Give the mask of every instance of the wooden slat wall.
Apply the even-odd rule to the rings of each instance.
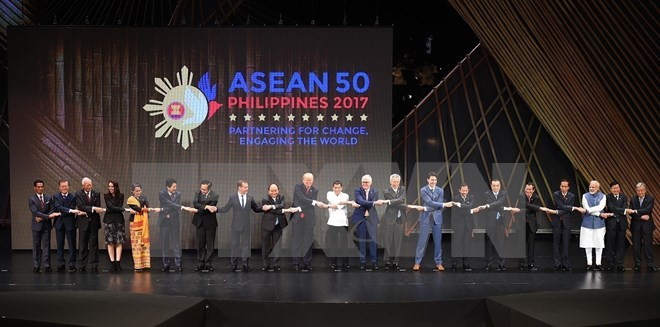
[[[600,181],[606,193],[610,181],[615,179],[621,182],[624,193],[634,197],[634,185],[640,181],[645,181],[649,193],[657,195],[660,184],[660,159],[658,126],[660,121],[659,74],[659,16],[658,1],[531,1],[449,0],[452,5],[472,28],[553,138],[586,180],[595,179]],[[660,225],[660,204],[653,209],[656,226]],[[655,242],[660,242],[660,230],[656,229],[654,237]]]

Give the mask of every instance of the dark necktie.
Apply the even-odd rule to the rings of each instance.
[[[241,208],[245,208],[245,195],[241,195],[241,199],[240,200],[241,204]]]
[[[39,197],[41,204],[41,209],[44,209],[45,207],[45,203],[43,197],[43,195],[39,195]]]
[[[311,187],[307,187],[306,190],[306,194],[309,195]]]
[[[91,192],[87,192],[87,204],[90,204],[91,202]]]

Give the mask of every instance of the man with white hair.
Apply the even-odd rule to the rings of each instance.
[[[583,216],[580,233],[580,247],[585,249],[587,264],[587,271],[598,270],[602,270],[601,264],[603,248],[605,247],[604,240],[606,230],[604,219],[599,216],[604,209],[606,204],[606,196],[600,190],[600,185],[598,181],[592,180],[589,185],[589,192],[583,194],[582,199],[582,206],[586,211]],[[595,250],[595,267],[593,264],[593,250]]]
[[[82,180],[82,189],[76,193],[76,205],[79,210],[86,214],[77,216],[77,225],[79,232],[79,272],[86,272],[88,260],[88,255],[92,254],[89,262],[92,272],[97,273],[99,259],[98,232],[101,227],[100,213],[105,212],[101,205],[101,195],[97,190],[93,189],[93,181],[89,178],[85,176]]]
[[[360,256],[360,269],[368,271],[378,270],[377,259],[377,228],[379,221],[378,214],[376,210],[376,206],[385,204],[385,201],[378,199],[378,191],[372,187],[372,178],[369,174],[361,177],[361,186],[355,190],[355,201],[359,206],[354,211],[352,217],[352,222],[357,228],[358,245]],[[367,243],[369,246],[369,254],[370,266],[367,266]]]
[[[654,261],[652,246],[653,234],[655,227],[652,215],[654,204],[654,198],[649,194],[647,194],[646,184],[642,182],[638,182],[635,188],[637,196],[633,196],[630,201],[630,208],[625,211],[631,215],[631,229],[633,245],[633,251],[635,264],[634,271],[641,271],[642,248],[643,247],[648,272],[652,272],[657,270]]]

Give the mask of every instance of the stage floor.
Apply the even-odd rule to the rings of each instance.
[[[252,253],[250,272],[229,272],[229,258],[216,258],[214,263],[215,271],[208,273],[194,272],[196,251],[186,250],[183,255],[184,272],[162,272],[160,258],[152,258],[153,269],[140,273],[133,272],[130,252],[124,251],[122,264],[124,271],[118,275],[102,271],[98,273],[32,272],[31,252],[27,250],[9,250],[5,247],[0,254],[0,292],[55,291],[101,291],[196,297],[219,300],[314,303],[383,303],[479,299],[492,296],[549,291],[584,289],[660,289],[660,272],[647,272],[645,265],[641,272],[632,272],[632,249],[628,247],[626,259],[627,272],[586,272],[583,250],[577,248],[577,241],[572,239],[571,261],[574,272],[553,272],[549,240],[542,237],[537,243],[537,265],[541,270],[534,272],[518,271],[518,259],[507,259],[507,272],[488,272],[484,270],[486,262],[484,258],[472,258],[473,272],[454,271],[432,272],[432,254],[427,253],[420,273],[410,270],[413,258],[404,258],[402,264],[408,271],[396,272],[382,269],[371,272],[360,271],[356,260],[350,261],[353,266],[349,272],[335,272],[329,269],[329,261],[320,250],[314,253],[313,269],[310,273],[295,272],[289,258],[284,258],[282,272],[262,272],[259,250]],[[106,270],[109,266],[107,252],[101,251],[100,270]],[[655,256],[660,261],[660,247],[654,246]],[[450,259],[445,257],[445,267],[450,268]],[[446,243],[443,248],[448,252],[450,244]]]

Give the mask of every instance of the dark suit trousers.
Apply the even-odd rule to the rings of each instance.
[[[197,245],[198,255],[198,266],[211,265],[215,242],[216,230],[217,228],[206,229],[202,226],[196,228]]]
[[[313,224],[307,220],[297,217],[292,221],[293,233],[292,247],[293,255],[293,262],[295,265],[299,265],[303,264],[310,265],[312,260],[312,248],[314,240],[314,224]]]
[[[85,230],[79,230],[79,238],[80,242],[79,247],[79,264],[81,268],[86,267],[88,262],[88,256],[90,256],[89,261],[90,265],[95,269],[98,265],[99,260],[98,233],[98,229],[93,228],[90,226]]]
[[[398,265],[399,259],[402,239],[403,233],[403,227],[402,223],[396,223],[391,225],[387,224],[382,224],[382,236],[384,244],[384,259],[386,262],[397,263]]]
[[[612,266],[623,266],[623,262],[625,253],[625,231],[621,229],[618,221],[613,228],[608,226],[606,233],[606,256],[608,264]],[[614,216],[607,219],[616,219]],[[624,217],[619,219],[626,219]]]
[[[181,253],[180,230],[180,226],[169,226],[166,224],[161,224],[160,228],[162,251],[162,256],[163,264],[166,268],[170,266],[170,258],[173,257],[174,258],[174,262],[177,267],[181,266]]]
[[[455,266],[457,265],[458,258],[461,258],[463,265],[469,265],[469,258],[472,252],[472,244],[473,238],[471,237],[472,233],[472,229],[468,227],[464,221],[462,222],[456,222],[456,226],[454,228],[454,232],[451,237],[451,241],[452,265]]]
[[[348,226],[328,226],[327,238],[328,250],[325,254],[332,258],[332,263],[336,266],[338,263],[338,259],[341,258],[341,264],[345,266],[348,265],[349,248],[348,247]]]
[[[50,267],[50,228],[43,227],[41,231],[32,231],[32,247],[33,267],[41,267],[41,261],[43,255],[43,262],[45,267]]]
[[[563,223],[560,221],[555,225],[553,225],[553,255],[555,266],[569,266],[569,259],[568,252],[569,247],[571,230],[565,227]]]
[[[250,229],[245,227],[243,231],[232,231],[231,260],[231,265],[236,265],[239,257],[239,254],[242,259],[242,266],[248,266],[250,255]]]
[[[275,267],[280,265],[279,262],[279,257],[278,255],[280,246],[279,241],[282,235],[282,229],[280,223],[274,226],[273,230],[267,230],[262,228],[261,232],[262,238],[262,256],[263,266],[271,266]]]
[[[521,261],[521,263],[528,264],[535,264],[535,245],[536,233],[532,231],[531,227],[530,227],[529,223],[525,223],[526,235],[526,256]]]
[[[649,221],[642,222],[638,221],[631,221],[631,229],[633,245],[633,252],[634,256],[635,266],[640,266],[642,259],[642,252],[643,250],[647,266],[654,266],[654,261],[652,249],[652,230],[650,233],[644,230],[644,224],[651,224],[651,222]]]
[[[500,266],[504,266],[505,262],[504,258],[500,257],[497,248],[503,246],[502,242],[503,242],[504,235],[503,226],[498,224],[494,227],[487,229],[486,242],[486,255],[488,259],[487,266],[492,267],[496,263]]]
[[[69,267],[75,267],[76,263],[76,230],[67,230],[64,226],[60,229],[56,229],[57,256],[58,260],[58,266],[64,266],[65,264],[64,250],[65,240],[66,239],[68,246],[68,250],[69,256],[67,261]]]
[[[377,246],[376,242],[377,236],[377,226],[369,222],[369,219],[366,219],[357,224],[357,228],[358,246],[360,254],[360,263],[364,264],[367,260],[367,244],[369,247],[369,258],[371,263],[377,263]]]

